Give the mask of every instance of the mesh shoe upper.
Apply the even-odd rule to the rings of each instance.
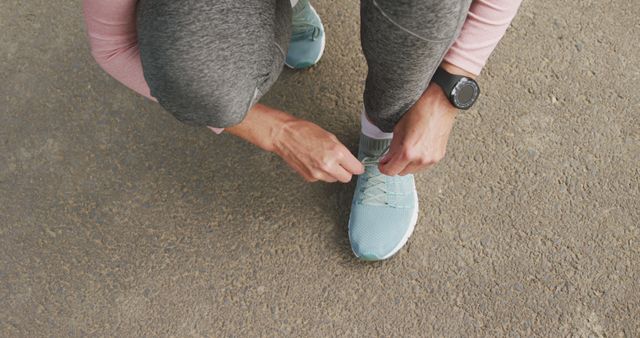
[[[306,1],[300,0],[293,10],[292,25],[292,34],[285,64],[292,68],[300,69],[312,66],[318,62],[323,53],[325,44],[325,39],[324,28],[320,18],[314,8]]]
[[[366,172],[358,178],[353,200],[349,224],[349,235],[352,248],[357,257],[367,260],[378,260],[388,258],[400,249],[412,232],[415,224],[417,213],[417,199],[413,175],[399,176],[389,176],[381,174],[378,169],[378,162],[390,144],[390,140],[375,140],[361,134],[359,157],[365,165]]]

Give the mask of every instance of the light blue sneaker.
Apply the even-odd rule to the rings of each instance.
[[[323,25],[319,16],[308,0],[300,0],[293,9],[292,24],[292,35],[285,63],[289,67],[295,69],[303,69],[308,68],[316,64],[320,59],[324,51],[325,45],[325,35]]]
[[[386,152],[392,140],[381,140],[373,139],[361,134],[358,157],[365,166],[365,173],[359,176],[353,198],[349,224],[349,237],[354,255],[363,260],[374,261],[387,259],[399,251],[404,245],[414,230],[418,214],[418,199],[413,175],[399,176],[389,176],[381,174],[378,168],[379,160]]]

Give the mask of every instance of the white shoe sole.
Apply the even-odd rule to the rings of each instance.
[[[410,227],[396,247],[388,254],[378,259],[379,260],[385,260],[396,254],[407,242],[414,230],[416,225],[419,212],[419,205],[417,193],[417,190],[414,190],[414,197],[416,201],[414,211],[412,215]],[[349,235],[349,239],[351,243],[350,230],[350,219],[348,225]],[[352,249],[353,254],[358,258],[360,258],[356,252]]]
[[[324,26],[321,20],[321,24],[323,25],[323,36],[321,42],[321,48],[320,52],[318,56],[313,62],[311,66],[307,67],[308,68],[310,68],[317,64],[323,55],[325,49],[326,39],[326,31],[324,30]],[[293,69],[298,69],[286,63],[286,56],[285,59],[285,64],[288,68]],[[310,5],[312,11],[319,17],[314,7]],[[305,69],[307,69],[306,68],[302,68]]]

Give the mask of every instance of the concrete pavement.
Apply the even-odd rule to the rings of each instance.
[[[157,105],[134,94],[101,71],[89,55],[82,22],[80,1],[2,0],[0,12],[0,337],[75,336],[592,336],[638,337],[640,333],[640,100],[637,92],[640,33],[640,4],[632,1],[527,1],[479,79],[484,93],[476,108],[459,116],[444,162],[417,177],[422,211],[415,232],[404,251],[390,261],[368,264],[353,259],[345,230],[353,185],[305,184],[279,159],[227,135],[216,136],[205,130],[181,125]],[[310,120],[333,132],[355,151],[365,65],[359,46],[357,1],[318,0],[314,3],[327,24],[328,46],[321,64],[304,72],[287,71],[263,101]]]

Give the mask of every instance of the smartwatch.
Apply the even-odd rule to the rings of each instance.
[[[468,77],[459,75],[454,75],[439,67],[436,71],[432,79],[444,92],[444,93],[452,104],[454,106],[459,109],[466,110],[470,108],[476,101],[480,93],[479,87],[476,81]]]

